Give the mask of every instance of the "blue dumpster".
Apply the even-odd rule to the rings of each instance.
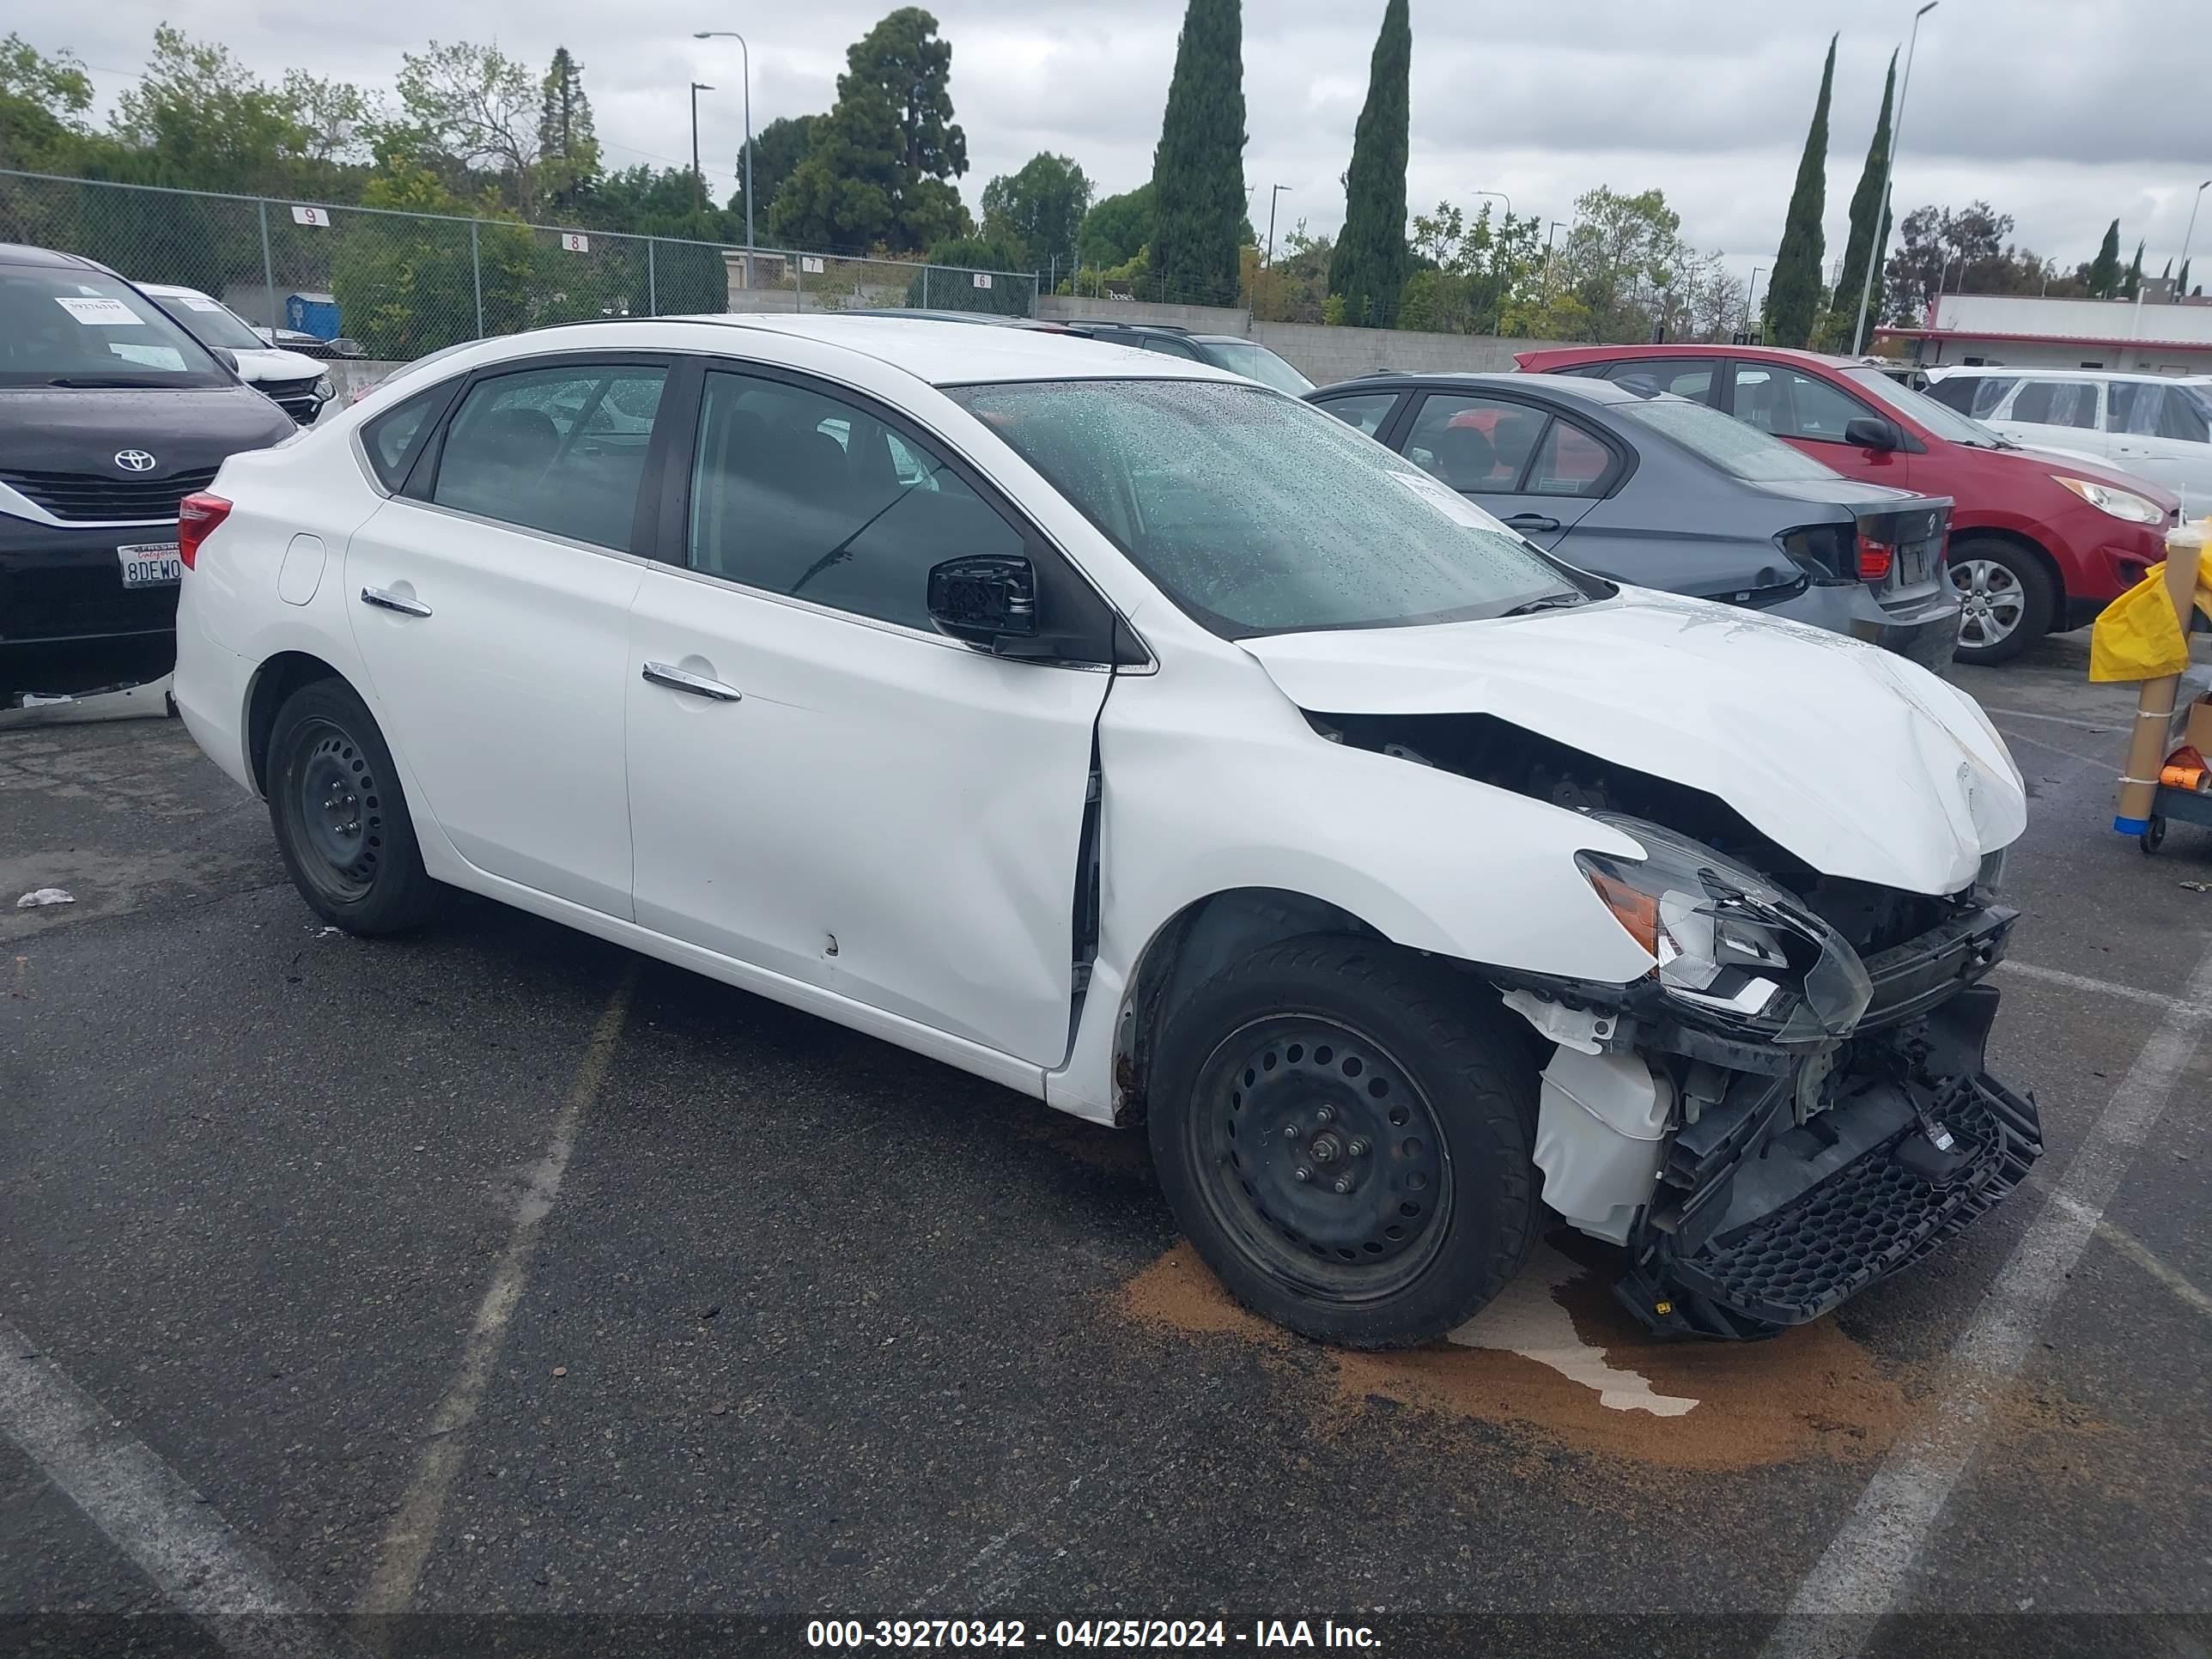
[[[339,310],[334,297],[330,293],[297,292],[287,295],[284,304],[287,327],[325,340],[336,339],[339,333]]]

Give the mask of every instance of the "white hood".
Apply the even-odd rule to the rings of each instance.
[[[238,361],[240,378],[250,384],[282,383],[315,380],[326,371],[326,365],[301,353],[270,348],[251,351],[240,349],[233,353]]]
[[[1929,895],[1954,893],[1973,881],[1981,857],[2016,840],[2027,823],[2024,784],[2002,739],[1971,698],[1910,661],[1853,639],[1713,603],[1626,588],[1617,599],[1514,618],[1464,623],[1277,635],[1242,641],[1292,702],[1316,714],[1487,714],[1613,763],[1704,790],[1728,802],[1757,829],[1820,872]]]

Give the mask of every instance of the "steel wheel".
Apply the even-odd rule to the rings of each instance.
[[[1433,1109],[1406,1071],[1382,1045],[1341,1023],[1311,1015],[1267,1018],[1236,1030],[1217,1046],[1203,1067],[1187,1128],[1209,1207],[1230,1238],[1262,1270],[1323,1301],[1358,1302],[1389,1295],[1412,1282],[1429,1267],[1446,1233],[1452,1191],[1449,1150]]]
[[[1951,566],[1954,580],[1962,596],[1960,643],[1971,648],[1990,649],[2004,644],[2018,630],[2027,613],[2028,600],[2025,588],[2014,571],[1992,560],[1977,557],[1954,561]]]
[[[332,900],[355,903],[366,896],[375,879],[384,846],[383,801],[376,773],[364,748],[343,729],[327,720],[313,719],[297,729],[300,752],[292,804],[303,848],[314,856],[303,863],[303,870]]]

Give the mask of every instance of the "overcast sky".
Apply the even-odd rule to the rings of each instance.
[[[1840,30],[1827,174],[1827,260],[1834,264],[1878,106],[1885,62],[1911,23],[1912,0],[1413,0],[1412,210],[1504,191],[1518,214],[1568,220],[1575,196],[1593,185],[1662,189],[1693,246],[1725,253],[1740,276],[1771,259],[1805,135],[1827,34]],[[2149,271],[2179,252],[2197,182],[2212,175],[2212,128],[2183,75],[2203,54],[2212,0],[1945,0],[1923,23],[1898,164],[1895,210],[1984,198],[2016,218],[2019,241],[2069,266],[2091,257],[2107,221],[2121,218],[2124,258],[2142,236]],[[710,179],[726,195],[744,124],[737,43],[690,40],[694,28],[740,28],[752,46],[752,122],[827,109],[847,46],[890,6],[884,0],[750,4],[726,0],[381,0],[374,6],[267,5],[254,0],[109,0],[91,9],[44,7],[14,25],[42,48],[72,48],[94,71],[103,108],[145,56],[157,21],[225,43],[272,80],[290,66],[389,88],[403,53],[432,38],[488,38],[538,67],[563,43],[581,60],[608,165],[688,161],[687,82],[701,80],[701,149]],[[944,37],[953,44],[951,91],[972,164],[959,186],[973,210],[986,180],[1044,149],[1073,155],[1106,194],[1149,177],[1183,0],[933,0]],[[1255,226],[1266,236],[1270,185],[1284,184],[1279,223],[1333,230],[1345,212],[1341,185],[1383,0],[1245,0],[1246,180]]]

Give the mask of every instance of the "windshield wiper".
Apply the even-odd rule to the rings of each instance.
[[[1576,606],[1587,602],[1587,597],[1575,591],[1547,595],[1521,603],[1501,613],[1504,617],[1516,617],[1550,609]]]

